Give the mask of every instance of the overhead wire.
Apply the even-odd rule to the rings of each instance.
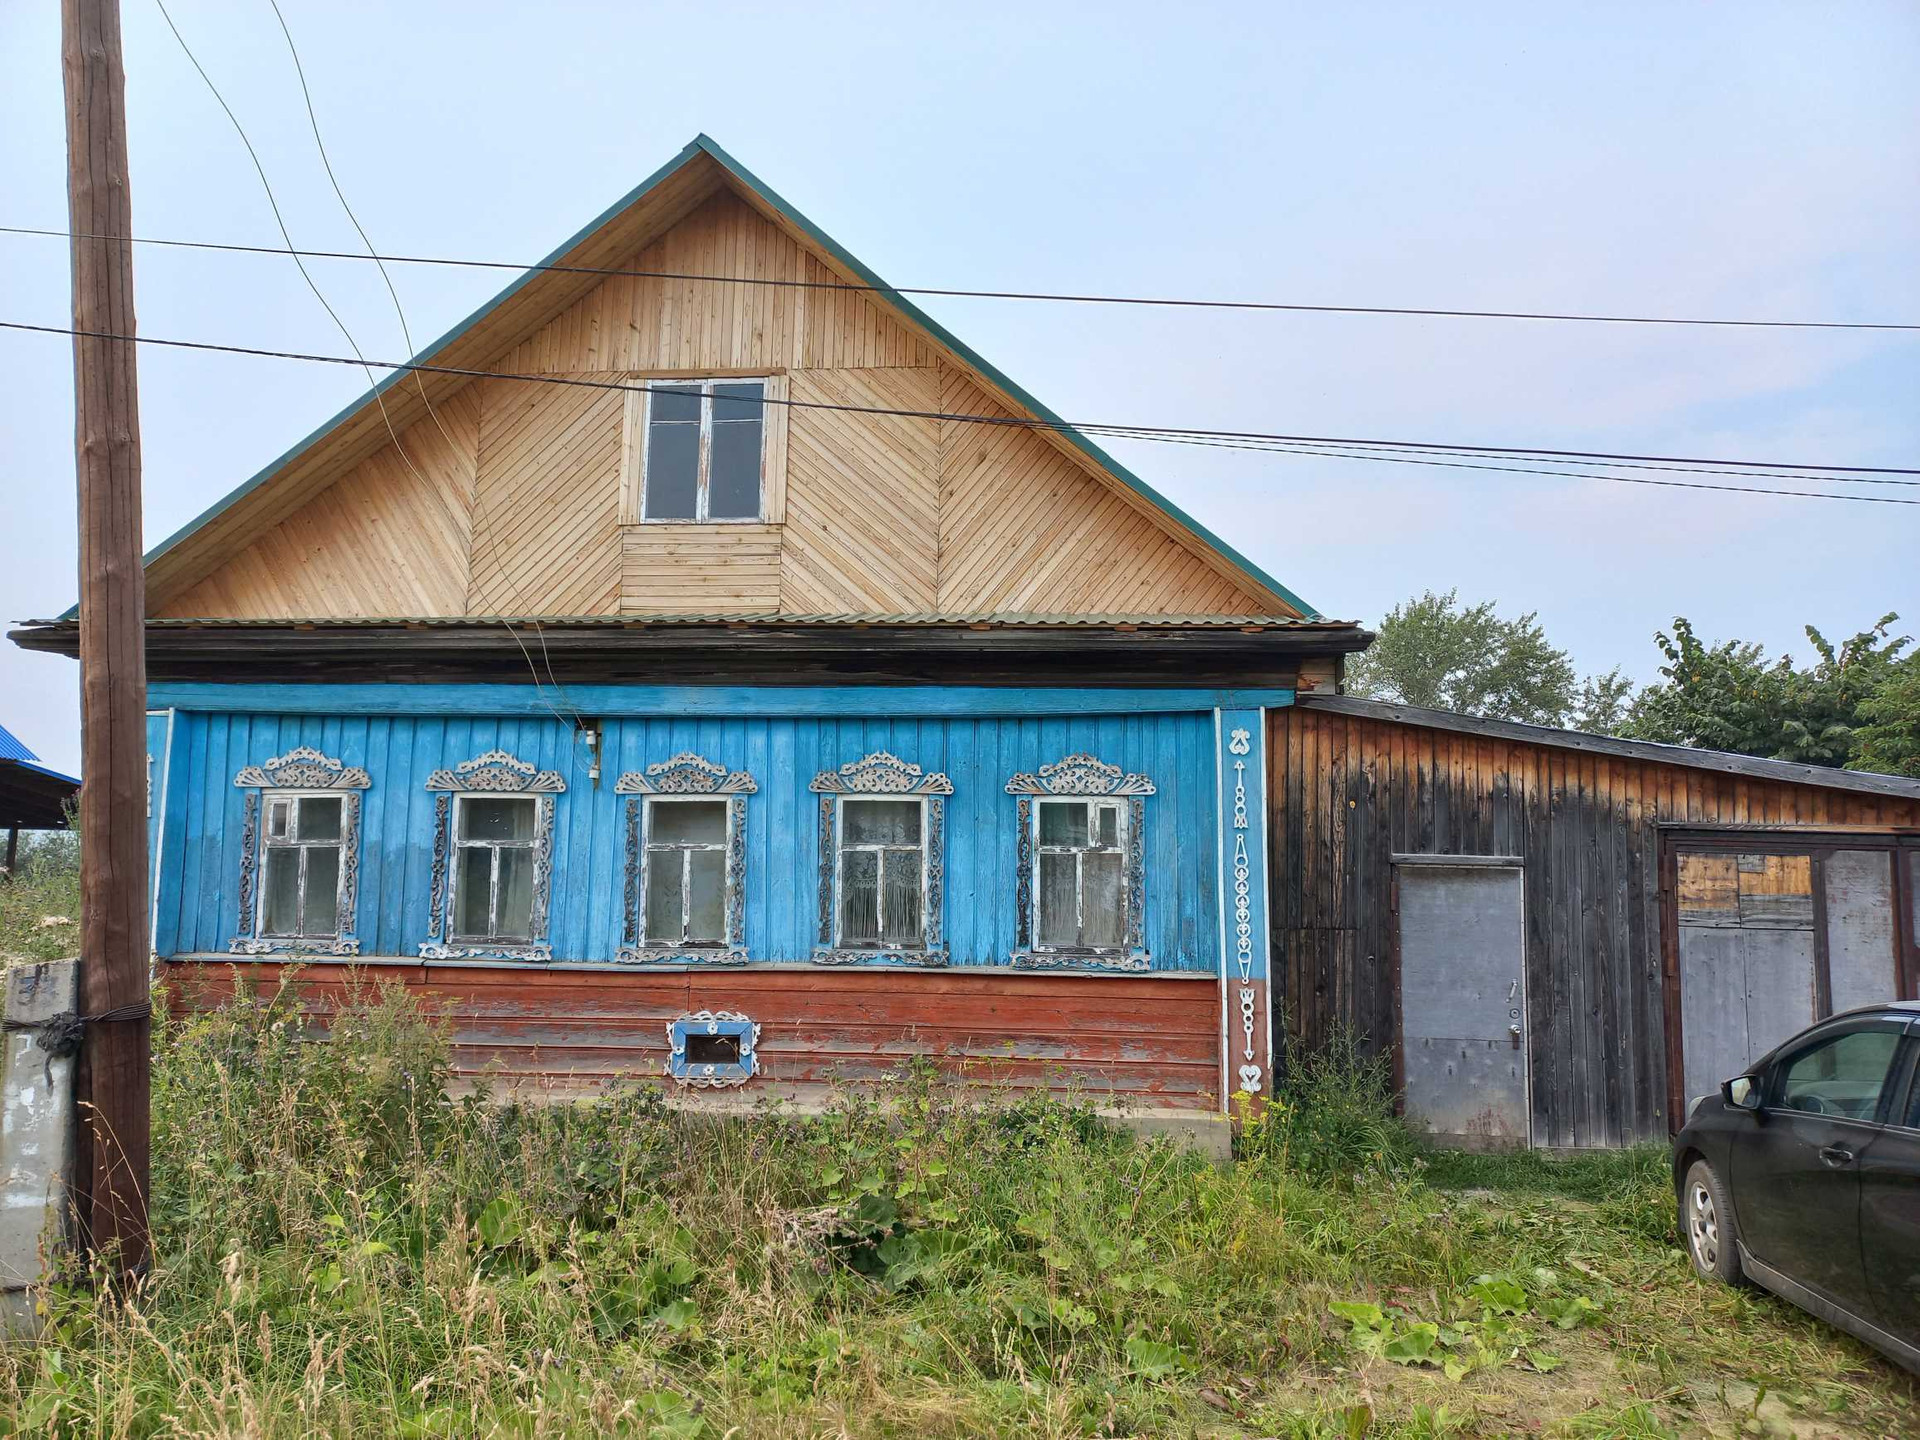
[[[1649,479],[1581,471],[1536,469],[1431,458],[1446,448],[1431,442],[1365,442],[1381,448],[1398,447],[1400,455],[1338,453],[1338,447],[1355,443],[1320,437],[1060,421],[1008,415],[994,416],[802,400],[768,397],[762,403],[809,409],[936,420],[1157,441],[1353,459],[1388,459],[1450,468],[1536,474],[1666,487],[1887,504],[1920,504],[1904,498]],[[0,319],[0,330],[124,340],[161,347],[318,363],[354,365],[362,362],[341,357],[139,335],[130,336]],[[389,369],[620,392],[653,393],[674,389],[671,380],[652,385],[582,377],[505,372],[414,362],[376,362]],[[1546,456],[1546,463],[1580,463],[1553,458],[1591,454],[1598,459],[1626,459],[1598,452],[1462,446],[1457,448],[1487,459],[1524,460]],[[1850,467],[1725,460],[1725,464],[1920,476],[1920,470],[1900,467]],[[1839,484],[1846,475],[1827,477]]]
[[[286,36],[286,51],[294,62],[294,75],[300,79],[300,95],[307,109],[307,127],[313,131],[313,144],[321,157],[321,165],[326,173],[326,181],[334,190],[334,195],[363,245],[367,247],[367,256],[374,262],[386,287],[387,299],[394,301],[394,313],[399,321],[399,335],[407,347],[407,354],[416,353],[413,341],[413,326],[407,325],[407,309],[399,301],[399,291],[374,245],[371,238],[355,214],[338,176],[334,174],[334,162],[326,152],[326,141],[321,133],[321,118],[313,106],[313,90],[307,86],[307,69],[300,59],[300,46],[294,42],[294,33],[280,9],[280,0],[266,0],[280,26],[280,35]],[[553,669],[553,656],[547,647],[547,636],[537,620],[533,620],[534,636],[540,640],[540,656],[547,667],[547,680],[561,699],[561,705],[575,713],[571,723],[577,744],[582,728],[582,713],[566,693],[566,689]],[[426,378],[415,371],[412,382],[419,391],[420,401],[448,448],[455,452],[459,449],[440,418],[440,413],[426,392]],[[534,666],[534,658],[510,623],[506,634],[511,634],[534,679],[534,690],[553,718],[566,724],[564,717],[546,698],[540,686],[540,670]],[[519,608],[526,609],[526,599],[510,575],[507,581]],[[474,537],[477,546],[481,533],[494,540],[483,510],[480,514],[480,530]],[[387,430],[393,430],[391,421]],[[396,447],[400,446],[396,435]]]
[[[1789,320],[1404,306],[1362,305],[900,285],[595,266],[546,262],[524,263],[449,257],[320,250],[287,251],[272,247],[160,237],[75,235],[55,228],[0,225],[0,234],[108,240],[145,246],[257,254],[297,253],[308,258],[535,273],[551,273],[613,278],[632,278],[894,296],[1029,301],[1054,303],[1277,313],[1336,314],[1628,325],[1829,331],[1920,332],[1920,322]]]

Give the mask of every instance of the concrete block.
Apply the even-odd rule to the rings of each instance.
[[[24,1030],[4,1034],[4,1062],[0,1069],[0,1323],[9,1337],[31,1337],[37,1330],[32,1288],[43,1280],[45,1263],[64,1237],[67,1214],[67,1183],[74,1150],[72,1057],[52,1057],[37,1044],[38,1031]],[[18,966],[5,973],[5,1015],[16,1024],[42,1021],[77,1008],[79,960],[63,960]]]

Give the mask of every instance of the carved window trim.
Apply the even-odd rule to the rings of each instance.
[[[737,1012],[704,1010],[672,1020],[666,1028],[669,1045],[668,1076],[682,1086],[709,1088],[740,1086],[759,1073],[758,1045],[761,1027],[747,1016]],[[692,1035],[737,1037],[739,1044],[739,1063],[689,1063],[687,1039]]]
[[[1007,781],[1006,791],[1017,798],[1016,944],[1010,959],[1015,969],[1074,969],[1133,972],[1150,971],[1152,963],[1144,938],[1145,878],[1144,870],[1145,797],[1157,793],[1154,783],[1145,775],[1129,773],[1090,754],[1078,753],[1039,768],[1037,773],[1020,772]],[[1126,917],[1125,942],[1120,947],[1051,948],[1038,944],[1039,865],[1038,800],[1114,801],[1124,804],[1120,838],[1123,854],[1122,879]]]
[[[429,907],[428,939],[417,950],[423,959],[503,959],[545,963],[552,961],[549,932],[555,806],[554,795],[566,791],[565,779],[558,771],[544,771],[497,748],[448,769],[434,770],[424,786],[436,795]],[[453,939],[454,889],[450,866],[455,843],[456,797],[463,794],[507,796],[528,794],[535,798],[535,831],[533,841],[533,895],[529,942],[522,944],[477,943]]]
[[[720,966],[746,964],[744,903],[746,796],[757,792],[757,783],[751,774],[732,770],[689,751],[637,771],[623,772],[616,781],[615,794],[626,796],[623,820],[625,847],[623,898],[623,937],[615,958],[622,963]],[[648,855],[647,836],[650,801],[670,802],[688,799],[725,799],[726,805],[724,940],[720,946],[652,946],[644,942]]]
[[[879,751],[817,775],[808,788],[819,795],[819,865],[817,942],[812,958],[816,963],[835,965],[880,962],[933,968],[947,965],[943,921],[944,899],[944,798],[953,794],[953,783],[945,773],[929,772],[886,751]],[[847,799],[918,799],[922,808],[922,890],[923,944],[918,947],[845,945],[840,942],[841,805]]]
[[[229,953],[248,955],[309,954],[349,957],[361,953],[357,930],[357,901],[360,854],[361,793],[372,785],[366,771],[303,745],[258,765],[242,767],[233,784],[244,790],[241,862],[235,936],[229,943]],[[336,929],[332,937],[265,936],[260,930],[267,837],[261,821],[262,799],[297,798],[304,795],[339,796],[342,801]]]

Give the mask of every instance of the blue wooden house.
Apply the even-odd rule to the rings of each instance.
[[[153,947],[170,981],[192,995],[294,965],[318,1004],[356,968],[428,994],[453,1017],[460,1062],[571,1088],[637,1075],[802,1093],[833,1078],[889,1074],[917,1055],[967,1074],[1207,1113],[1268,1084],[1271,1056],[1266,907],[1265,720],[1369,637],[1321,616],[1016,386],[703,136],[418,358],[421,365],[347,408],[150,555]],[[17,634],[27,645],[72,650],[71,616]]]

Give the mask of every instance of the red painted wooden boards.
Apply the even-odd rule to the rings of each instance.
[[[667,972],[405,965],[292,967],[270,962],[228,966],[206,960],[167,962],[166,981],[190,1006],[217,1003],[244,976],[267,991],[289,975],[306,1009],[320,1020],[353,989],[396,982],[447,1018],[453,1029],[457,1071],[474,1077],[494,1066],[505,1080],[537,1081],[562,1090],[590,1090],[623,1078],[659,1078],[664,1074],[669,1020],[698,1010],[735,1010],[760,1023],[762,1076],[743,1091],[801,1092],[835,1080],[872,1080],[900,1070],[924,1056],[958,1079],[1078,1092],[1095,1104],[1124,1099],[1153,1108],[1217,1110],[1220,1067],[1217,977],[1085,976],[998,971],[919,973],[894,969]]]

